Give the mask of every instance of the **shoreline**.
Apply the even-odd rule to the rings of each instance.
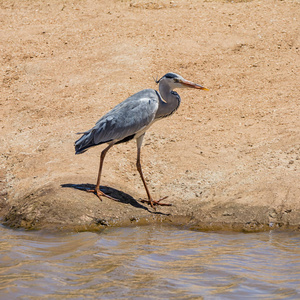
[[[114,189],[106,188],[114,197],[119,197],[121,202],[116,202],[106,198],[101,202],[95,195],[73,188],[64,188],[53,183],[23,198],[7,201],[5,206],[2,201],[1,220],[2,224],[11,228],[21,228],[29,230],[82,231],[97,231],[107,227],[143,226],[157,223],[182,227],[192,230],[211,231],[258,232],[272,230],[285,230],[300,231],[300,209],[273,208],[266,206],[253,206],[240,204],[233,202],[222,203],[206,201],[201,201],[197,199],[186,201],[173,201],[169,199],[173,206],[167,207],[158,207],[156,211],[127,194]]]

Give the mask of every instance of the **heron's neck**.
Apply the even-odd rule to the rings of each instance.
[[[178,108],[181,100],[179,95],[168,86],[169,85],[160,84],[159,86],[159,90],[161,98],[159,100],[159,106],[157,111],[156,118],[161,118],[166,117],[174,113]]]

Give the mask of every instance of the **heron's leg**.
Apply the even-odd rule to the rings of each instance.
[[[167,197],[162,198],[157,201],[153,200],[151,196],[145,180],[143,174],[141,166],[140,157],[141,151],[141,147],[144,135],[141,135],[137,140],[137,159],[136,166],[141,178],[147,194],[148,198],[148,200],[142,200],[141,202],[149,204],[153,209],[155,205],[167,206],[171,206],[173,204],[161,203],[160,202],[160,201],[166,199]]]
[[[87,190],[88,192],[92,192],[96,194],[100,200],[102,200],[101,197],[102,196],[109,198],[113,200],[118,201],[118,200],[108,195],[107,195],[101,191],[100,190],[100,182],[102,170],[104,160],[105,156],[108,151],[113,145],[114,144],[110,144],[101,152],[100,159],[100,164],[99,169],[96,186],[95,185],[95,189]]]

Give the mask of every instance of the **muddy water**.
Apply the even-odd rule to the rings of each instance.
[[[155,226],[124,228],[110,228],[98,233],[55,233],[17,231],[1,227],[0,250],[0,299],[38,299],[42,297],[50,299],[92,299],[96,298],[107,299],[240,299],[248,298],[279,299],[300,299],[300,234],[288,232],[266,232],[253,234],[198,232],[157,225]]]

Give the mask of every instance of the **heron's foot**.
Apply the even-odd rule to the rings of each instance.
[[[155,206],[159,206],[157,205],[164,206],[172,206],[172,204],[159,202],[167,198],[169,197],[167,196],[164,197],[156,201],[151,198],[148,200],[141,200],[142,203],[146,203],[151,206],[151,207],[155,209]]]
[[[99,201],[102,201],[101,197],[105,197],[115,201],[119,202],[119,200],[108,195],[103,192],[98,188],[97,187],[94,189],[85,190],[88,192],[93,193],[101,200]]]

